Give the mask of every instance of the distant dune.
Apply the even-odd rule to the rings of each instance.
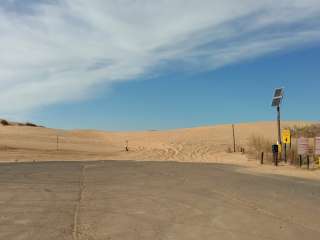
[[[27,126],[21,127],[20,124],[10,124],[11,126],[4,126],[0,125],[0,161],[20,161],[63,160],[149,160],[162,161],[166,160],[207,162],[244,161],[246,157],[241,155],[227,154],[227,149],[233,147],[232,136],[232,125],[220,125],[163,131],[121,132],[109,132],[89,130],[76,130],[68,131],[44,128],[38,128]],[[256,123],[249,123],[235,124],[235,131],[237,147],[248,148],[248,139],[252,134],[261,135],[276,142],[276,122],[258,122]],[[305,125],[310,123],[301,121],[283,122],[283,126]],[[128,141],[129,152],[125,152],[125,142]]]

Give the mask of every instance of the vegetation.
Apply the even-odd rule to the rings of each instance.
[[[250,148],[249,157],[257,159],[261,159],[262,151],[264,154],[264,158],[266,162],[272,161],[273,157],[272,149],[271,147],[274,143],[265,137],[256,135],[252,135],[248,140],[248,144]],[[310,124],[312,125],[300,126],[295,126],[291,128],[286,128],[291,130],[292,139],[296,139],[300,137],[305,137],[310,139],[316,137],[320,137],[320,124]],[[287,158],[290,163],[294,165],[299,165],[299,160],[297,151],[297,147],[296,140],[292,140],[292,143],[289,147],[287,144]],[[314,160],[315,164],[319,164],[319,159],[317,156]],[[310,151],[310,156],[314,155]],[[313,147],[310,148],[313,149]]]
[[[10,125],[8,121],[3,119],[0,121],[1,125],[5,126],[9,126]]]
[[[24,124],[26,125],[25,126],[35,127],[39,127],[37,125],[29,122],[28,122]]]
[[[36,127],[43,127],[30,122],[22,123],[14,122],[10,122],[4,119],[0,119],[0,124],[3,126],[21,126]]]
[[[312,138],[319,136],[320,138],[320,124],[310,124],[312,125],[301,126],[303,127],[295,126],[291,128],[290,127],[291,133],[293,138],[303,137]]]
[[[252,135],[249,139],[249,145],[251,149],[252,150],[256,152],[266,152],[264,153],[272,152],[272,144],[274,144],[270,140],[265,138],[265,137],[254,135]]]
[[[272,162],[273,158],[272,147],[273,142],[270,140],[262,136],[255,135],[251,135],[248,140],[249,151],[246,153],[249,158],[256,159],[261,159],[262,151],[264,154],[264,161],[267,162]]]

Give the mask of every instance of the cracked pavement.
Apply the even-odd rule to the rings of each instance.
[[[166,239],[170,240],[213,239],[282,239],[318,239],[320,235],[320,182],[290,177],[242,173],[238,171],[239,167],[227,165],[215,164],[159,162],[107,161],[95,162],[56,162],[0,164],[0,240],[15,240],[103,240],[110,239],[121,240]]]

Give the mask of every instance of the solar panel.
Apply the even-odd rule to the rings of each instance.
[[[281,88],[277,89],[276,89],[274,94],[274,98],[278,97],[282,97],[283,95],[283,89]]]
[[[283,96],[283,88],[277,88],[276,90],[275,88],[274,98],[273,96],[272,106],[275,107],[280,106]]]
[[[274,98],[272,102],[272,106],[275,107],[280,105],[281,103],[282,98],[280,97],[276,97],[278,98]]]

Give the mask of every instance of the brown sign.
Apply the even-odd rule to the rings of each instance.
[[[320,137],[316,137],[315,140],[315,155],[320,155]]]
[[[298,154],[301,155],[307,155],[309,152],[309,139],[307,138],[302,137],[298,138]]]

